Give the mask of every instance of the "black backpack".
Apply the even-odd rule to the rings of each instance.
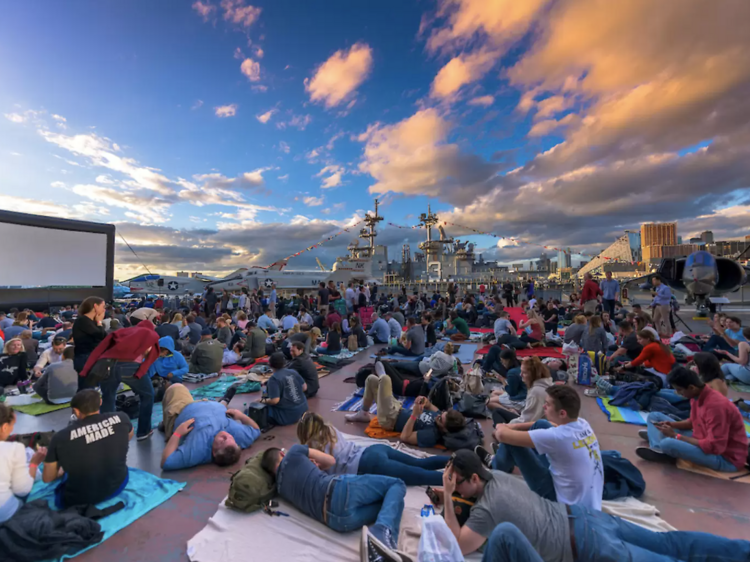
[[[454,404],[453,393],[458,392],[458,382],[453,380],[448,375],[438,380],[428,394],[428,400],[441,411],[445,411],[453,409]]]
[[[126,396],[122,395],[118,395],[116,399],[116,410],[124,412],[131,419],[138,419],[140,408],[140,398],[136,395]]]

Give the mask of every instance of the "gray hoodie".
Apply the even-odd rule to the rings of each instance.
[[[534,422],[544,417],[544,412],[543,408],[546,394],[546,389],[554,384],[552,378],[546,377],[535,381],[528,392],[524,408],[519,417],[514,419],[509,422],[511,424]]]

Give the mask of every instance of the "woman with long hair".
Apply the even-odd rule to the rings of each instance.
[[[183,314],[179,312],[175,312],[173,316],[172,315],[171,323],[180,329],[184,326],[183,321]]]
[[[106,306],[104,300],[98,297],[92,296],[86,298],[79,307],[77,316],[72,329],[72,336],[74,343],[74,368],[80,374],[84,367],[89,356],[93,351],[105,338],[107,334],[102,322],[104,318]],[[81,378],[79,382],[79,390],[86,388],[85,379]]]
[[[545,416],[543,408],[546,394],[546,389],[553,384],[550,372],[538,356],[526,357],[521,361],[521,379],[528,390],[524,406],[520,413],[500,405],[492,412],[493,423],[508,423],[513,424],[534,422]]]
[[[342,349],[341,339],[342,337],[340,325],[338,322],[333,322],[328,332],[326,339],[327,347],[320,346],[316,349],[316,353],[320,355],[338,355]]]
[[[8,339],[3,348],[3,352],[0,356],[0,387],[6,386],[19,385],[19,391],[21,386],[26,387],[29,385],[28,363],[28,360],[21,337]]]
[[[369,474],[395,477],[401,479],[407,486],[418,486],[423,485],[438,486],[442,485],[442,473],[437,471],[446,467],[451,457],[438,455],[425,458],[416,458],[396,450],[387,445],[377,444],[366,447],[348,441],[337,429],[325,422],[320,415],[307,411],[297,424],[297,437],[302,444],[335,457],[336,464],[324,472],[332,475],[359,474]]]
[[[605,353],[608,347],[608,340],[606,332],[602,325],[602,318],[599,316],[592,316],[589,320],[588,330],[585,331],[581,341],[581,346],[585,352],[594,352]]]
[[[521,332],[519,339],[529,345],[529,347],[540,347],[544,345],[544,322],[540,315],[534,310],[530,308],[527,313],[527,320],[522,322],[519,326],[519,332]],[[530,326],[531,332],[527,333],[525,329]]]
[[[659,374],[665,377],[671,370],[675,363],[675,359],[669,347],[663,344],[653,331],[646,329],[638,331],[637,337],[638,343],[644,347],[641,354],[635,359],[622,365],[624,369],[629,369],[643,365],[644,368],[652,370],[655,374]]]
[[[728,396],[728,388],[723,368],[718,359],[713,353],[707,352],[698,352],[693,356],[691,369],[697,372],[703,382],[710,387],[719,392],[724,396]]]
[[[750,344],[746,341],[740,341],[738,345],[738,353],[735,355],[726,350],[715,349],[714,352],[723,354],[729,360],[733,363],[725,363],[720,367],[727,380],[733,381],[736,380],[744,384],[750,384]],[[743,336],[747,339],[750,335],[750,327],[745,327],[742,331]]]

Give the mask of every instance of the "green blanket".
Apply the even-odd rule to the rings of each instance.
[[[228,388],[238,380],[236,377],[228,376],[215,381],[208,385],[191,390],[191,393],[195,400],[208,399],[219,399],[224,396]],[[237,394],[257,392],[261,390],[261,384],[256,381],[249,381],[244,383],[237,388]]]
[[[59,404],[48,404],[42,400],[38,394],[33,394],[32,398],[39,398],[41,402],[25,405],[16,405],[12,406],[14,410],[28,415],[37,416],[42,415],[70,407],[70,402]],[[130,390],[130,388],[127,384],[123,384],[123,389],[119,392],[124,392]]]

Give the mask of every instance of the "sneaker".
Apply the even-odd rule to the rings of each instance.
[[[598,398],[601,397],[606,397],[608,396],[606,392],[600,388],[598,387],[594,387],[596,388],[585,389],[584,392],[585,396]]]
[[[163,432],[161,433],[165,432],[165,428],[163,420],[161,423],[160,421],[157,427],[158,431]]]
[[[236,395],[237,391],[238,385],[233,385],[226,389],[224,396],[220,399],[220,402],[226,402],[227,405],[231,402],[232,398]]]
[[[386,374],[382,361],[378,359],[378,360],[375,361],[374,366],[374,373],[379,377],[386,376]]]
[[[354,413],[345,415],[346,420],[352,422],[366,423],[370,423],[371,418],[369,413],[362,409]]]
[[[643,459],[648,461],[655,462],[665,463],[670,464],[674,463],[676,459],[662,452],[653,449],[649,447],[638,447],[635,451],[638,456]]]
[[[154,431],[152,428],[147,435],[137,436],[137,441],[143,441],[148,439],[153,435]]]
[[[371,528],[364,526],[362,530],[360,549],[361,562],[400,562],[403,560],[396,551],[396,547],[391,536],[390,530],[376,524]]]
[[[499,443],[495,442],[492,443],[492,448],[494,452],[494,454],[498,454],[497,453],[499,449]]]
[[[479,457],[482,462],[487,468],[491,468],[491,465],[493,456],[481,445],[477,445],[474,449],[474,451]]]

